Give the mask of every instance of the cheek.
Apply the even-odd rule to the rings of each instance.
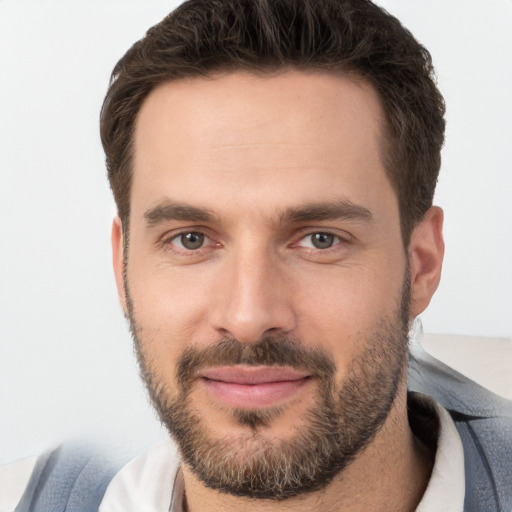
[[[174,364],[184,348],[202,339],[201,331],[205,323],[205,302],[207,298],[199,282],[194,282],[195,278],[186,278],[170,269],[164,269],[153,272],[147,271],[137,272],[135,264],[128,273],[128,284],[131,297],[133,302],[134,318],[140,331],[138,336],[141,347],[146,357],[158,368],[168,367],[170,372],[174,372]],[[173,363],[168,365],[162,364],[163,360]]]
[[[388,268],[388,272],[371,270],[367,267],[357,267],[334,269],[322,277],[319,273],[312,279],[303,279],[301,298],[298,304],[301,321],[299,336],[309,342],[325,348],[335,357],[340,370],[347,366],[365,347],[372,334],[382,328],[383,321],[393,321],[400,306],[403,275],[399,268]]]
[[[145,323],[159,329],[168,329],[171,325],[178,329],[186,328],[187,324],[200,314],[203,299],[206,292],[206,276],[200,270],[200,266],[192,265],[172,266],[162,250],[153,248],[146,240],[134,240],[130,247],[130,252],[128,262],[128,285],[133,299],[137,317],[143,319]]]

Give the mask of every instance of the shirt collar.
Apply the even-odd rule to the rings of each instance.
[[[449,412],[431,397],[418,393],[411,393],[409,398],[415,401],[421,401],[425,404],[429,404],[431,408],[437,415],[439,422],[439,430],[434,464],[430,479],[425,492],[415,512],[437,512],[442,509],[452,512],[462,512],[464,508],[465,484],[464,452],[460,437]]]

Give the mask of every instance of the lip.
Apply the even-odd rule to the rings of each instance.
[[[296,393],[309,381],[310,375],[292,368],[286,367],[247,366],[239,365],[210,368],[200,372],[200,381],[211,395],[219,401],[232,407],[247,409],[265,408],[277,405]]]

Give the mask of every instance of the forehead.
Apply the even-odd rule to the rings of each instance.
[[[286,71],[274,75],[256,76],[243,72],[228,73],[210,78],[194,78],[161,84],[145,99],[137,118],[134,140],[134,172],[131,197],[133,214],[138,207],[145,208],[167,195],[182,201],[192,201],[209,208],[217,197],[229,202],[259,201],[274,207],[287,201],[311,202],[318,195],[352,195],[349,200],[357,203],[374,201],[377,196],[382,196],[383,186],[389,194],[389,185],[381,158],[381,137],[382,113],[378,98],[373,88],[358,78],[315,72]]]

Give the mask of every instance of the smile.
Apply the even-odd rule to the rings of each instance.
[[[291,397],[299,391],[311,378],[308,374],[291,368],[259,366],[255,367],[238,365],[212,368],[201,372],[200,381],[209,393],[217,400],[232,407],[245,409],[264,408],[278,405],[281,401]]]

